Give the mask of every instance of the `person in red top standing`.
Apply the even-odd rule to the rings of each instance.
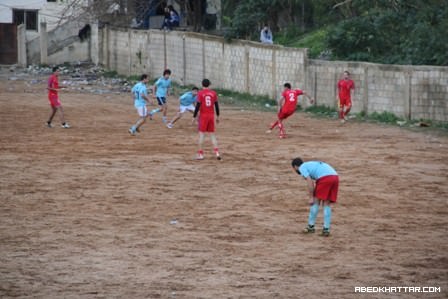
[[[70,125],[65,121],[64,117],[63,108],[59,99],[58,92],[61,87],[64,87],[59,85],[58,79],[59,71],[58,67],[55,67],[52,69],[53,73],[49,78],[47,87],[48,91],[48,97],[51,107],[52,111],[46,125],[50,128],[52,127],[52,121],[55,115],[58,110],[60,111],[60,116],[61,126],[64,128],[70,128]]]
[[[202,80],[202,89],[198,91],[197,98],[197,102],[194,113],[193,118],[193,122],[195,121],[198,114],[200,113],[198,131],[199,129],[199,141],[198,143],[199,147],[197,156],[197,160],[204,160],[204,154],[202,146],[204,138],[205,133],[209,133],[214,147],[214,152],[218,160],[221,160],[221,157],[219,153],[217,140],[215,134],[215,111],[216,113],[216,123],[219,123],[219,107],[217,93],[213,90],[209,89],[211,82],[207,79]]]
[[[344,71],[343,75],[343,79],[339,80],[337,84],[338,91],[339,111],[339,117],[342,123],[348,120],[347,116],[351,109],[352,105],[352,96],[355,86],[354,81],[350,79],[350,74],[348,71]]]
[[[278,111],[277,115],[278,119],[273,123],[271,125],[267,133],[271,133],[274,128],[278,126],[280,131],[279,138],[286,138],[286,135],[283,123],[283,121],[290,116],[295,112],[298,101],[298,96],[303,95],[309,99],[312,104],[315,101],[305,92],[299,89],[291,90],[291,83],[284,83],[284,91],[278,105]]]

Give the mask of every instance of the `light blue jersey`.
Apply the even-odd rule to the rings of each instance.
[[[156,97],[166,97],[167,95],[168,88],[172,87],[171,86],[171,81],[170,79],[166,79],[163,77],[161,77],[156,81],[155,86],[157,87],[156,92]]]
[[[196,102],[197,96],[194,96],[192,92],[190,91],[185,93],[180,97],[180,105],[184,106],[188,106]]]
[[[311,179],[316,180],[317,180],[322,177],[332,175],[338,175],[336,171],[331,166],[326,163],[319,161],[307,161],[309,162],[305,162],[300,165],[299,170],[302,176],[306,178],[310,177]]]
[[[131,91],[133,93],[134,97],[134,106],[137,108],[146,106],[146,102],[144,98],[143,99],[143,95],[147,96],[147,89],[146,84],[145,84],[142,82],[137,82],[139,83],[135,84]]]

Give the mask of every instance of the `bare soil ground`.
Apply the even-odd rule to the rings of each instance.
[[[344,125],[332,120],[314,118],[300,112],[285,122],[289,139],[279,140],[275,134],[265,135],[266,126],[275,118],[273,113],[242,110],[233,106],[223,106],[217,133],[223,161],[213,159],[210,141],[206,141],[206,160],[199,162],[193,160],[196,150],[197,134],[188,117],[182,118],[171,131],[162,124],[160,115],[145,125],[139,136],[133,137],[126,132],[137,116],[128,94],[96,95],[71,91],[60,94],[71,129],[48,128],[44,125],[50,111],[44,84],[31,85],[21,80],[9,81],[2,77],[0,88],[0,298],[41,298],[448,298],[448,135],[432,131],[414,131],[383,125],[351,122]],[[341,179],[339,201],[333,210],[332,235],[328,238],[300,234],[308,218],[306,182],[291,171],[290,160],[297,156],[329,162],[338,170]],[[441,287],[439,293],[355,293],[355,286]],[[176,98],[170,98],[169,115],[173,117],[177,104]],[[322,216],[321,210],[317,221],[321,228]]]

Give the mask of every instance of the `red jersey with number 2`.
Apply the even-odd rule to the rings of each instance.
[[[197,100],[200,104],[200,114],[203,115],[207,114],[208,115],[214,115],[215,109],[214,111],[215,102],[218,100],[216,92],[212,90],[208,89],[203,89],[199,91],[198,90]]]
[[[296,110],[296,108],[298,100],[298,96],[303,94],[303,91],[299,89],[293,90],[290,89],[283,92],[282,95],[284,99],[284,103],[282,107],[282,111],[285,112],[292,112]]]

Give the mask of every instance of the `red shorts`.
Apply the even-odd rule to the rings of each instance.
[[[340,108],[345,107],[346,107],[350,108],[352,105],[351,99],[347,98],[343,99],[344,98],[340,98],[339,105]]]
[[[278,118],[281,120],[285,119],[292,115],[293,113],[294,115],[295,110],[287,111],[280,110],[280,112],[278,112]]]
[[[215,131],[215,125],[214,114],[201,114],[199,118],[199,132],[205,132],[214,133]]]
[[[49,94],[48,97],[50,104],[53,107],[57,107],[61,106],[61,103],[59,99],[57,94]]]
[[[332,202],[336,202],[337,200],[338,189],[339,183],[339,177],[336,175],[328,175],[330,176],[326,176],[322,177],[316,181],[316,184],[314,194],[315,197],[320,200],[329,200]]]

